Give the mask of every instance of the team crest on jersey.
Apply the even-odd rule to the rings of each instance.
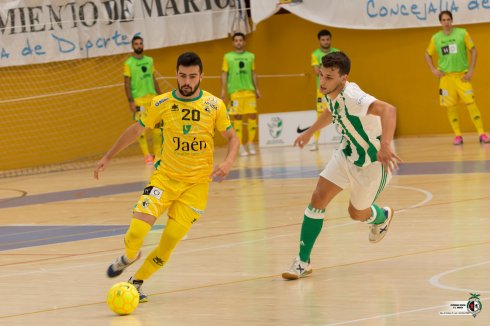
[[[173,104],[171,108],[171,111],[179,111],[179,108],[177,104]]]
[[[155,103],[155,107],[157,107],[167,101],[169,98],[164,98],[162,99],[161,99]]]

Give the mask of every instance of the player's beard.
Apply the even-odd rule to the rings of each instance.
[[[139,55],[143,53],[143,48],[136,48],[138,49],[134,49],[134,52]]]
[[[326,93],[323,94],[327,95],[330,94],[338,90],[339,86],[340,87],[342,83],[342,81],[339,81],[337,85],[331,90],[326,90]]]
[[[194,95],[199,88],[200,84],[200,82],[198,82],[198,84],[193,88],[188,85],[185,85],[181,86],[178,82],[178,87],[180,94],[186,97],[188,97]],[[189,87],[185,89],[184,88],[185,86]]]

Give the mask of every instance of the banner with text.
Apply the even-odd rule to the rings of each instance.
[[[259,114],[259,147],[265,147],[288,146],[293,146],[295,140],[298,136],[300,134],[306,130],[316,121],[317,117],[316,112],[312,110],[305,111],[283,112],[263,114]],[[333,125],[331,124],[323,129],[322,128],[319,140],[319,144],[330,143],[338,143],[340,140],[340,136]]]
[[[0,2],[0,66],[12,66],[92,57],[131,52],[131,37],[139,34],[144,38],[145,48],[150,49],[205,41],[227,37],[229,33],[241,28],[245,16],[243,0],[103,0],[99,1],[81,0],[9,0]]]
[[[455,24],[465,24],[490,22],[490,0],[348,0],[344,1],[334,0],[306,0],[284,4],[279,4],[280,0],[251,0],[252,21],[257,24],[271,16],[282,7],[290,12],[310,21],[327,26],[355,29],[392,29],[439,26],[438,15],[443,10],[452,11]]]

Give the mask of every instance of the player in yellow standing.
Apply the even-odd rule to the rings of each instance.
[[[475,127],[479,135],[479,139],[480,143],[486,143],[490,142],[489,137],[485,134],[479,110],[475,103],[473,87],[470,82],[474,72],[477,56],[477,50],[468,32],[463,28],[452,27],[453,17],[451,11],[442,11],[439,15],[439,20],[442,26],[442,30],[433,35],[425,54],[425,59],[429,67],[434,75],[439,78],[439,93],[440,105],[447,108],[448,117],[455,136],[453,143],[455,145],[463,145],[463,140],[460,128],[459,117],[456,104],[461,101],[465,104]],[[438,59],[438,64],[437,68],[434,66],[432,56],[437,53]],[[468,63],[467,51],[471,54],[471,59]]]
[[[133,120],[137,122],[149,107],[154,96],[161,94],[159,86],[154,75],[155,70],[152,58],[143,54],[144,48],[142,36],[135,35],[132,39],[133,54],[124,62],[124,83],[125,91],[129,104],[129,108],[133,115]],[[138,140],[141,149],[145,159],[145,163],[150,165],[159,160],[161,152],[162,138],[162,134],[161,129],[157,128],[153,130],[153,156],[149,152],[146,134],[142,133]]]
[[[319,48],[313,51],[311,55],[311,63],[313,71],[316,77],[316,105],[317,119],[325,111],[326,107],[326,101],[325,96],[321,93],[320,88],[320,69],[322,62],[322,57],[330,53],[339,51],[339,49],[331,47],[331,40],[332,36],[329,30],[323,29],[318,32],[317,36],[319,44]],[[320,135],[320,131],[317,131],[314,135],[314,143],[310,150],[313,151],[318,151],[319,148],[318,145]]]
[[[232,36],[234,50],[225,54],[223,59],[221,79],[222,83],[221,98],[224,100],[228,91],[230,101],[229,110],[230,117],[234,128],[240,140],[240,155],[244,156],[257,154],[253,143],[257,130],[257,111],[256,100],[261,97],[257,82],[257,77],[255,69],[255,56],[252,52],[245,51],[245,34],[238,32]],[[248,142],[243,142],[243,118],[246,118],[247,122]]]
[[[125,254],[117,258],[115,262],[109,266],[107,273],[108,277],[116,277],[139,258],[144,239],[159,216],[168,209],[168,221],[161,237],[159,245],[149,254],[141,266],[129,281],[138,289],[141,303],[147,301],[147,297],[142,291],[141,287],[144,281],[150,278],[155,272],[166,264],[172,252],[181,239],[186,235],[191,226],[204,212],[207,203],[209,183],[213,177],[220,181],[228,175],[239,149],[239,141],[232,127],[223,101],[200,88],[202,77],[202,63],[197,53],[187,52],[179,56],[177,63],[177,79],[178,89],[155,97],[146,115],[125,130],[113,146],[96,165],[93,176],[98,180],[100,172],[106,168],[111,158],[137,139],[148,128],[154,128],[159,121],[163,121],[164,139],[162,158],[134,208],[132,220],[124,238]],[[215,128],[228,140],[228,151],[223,161],[213,169],[214,138]]]

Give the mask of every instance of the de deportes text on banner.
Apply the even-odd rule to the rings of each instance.
[[[100,0],[9,0],[0,2],[0,66],[11,66],[67,60],[117,54],[131,51],[130,41],[133,36],[139,34],[145,39],[145,49],[152,49],[224,38],[235,28],[239,14],[237,3],[242,0]]]

